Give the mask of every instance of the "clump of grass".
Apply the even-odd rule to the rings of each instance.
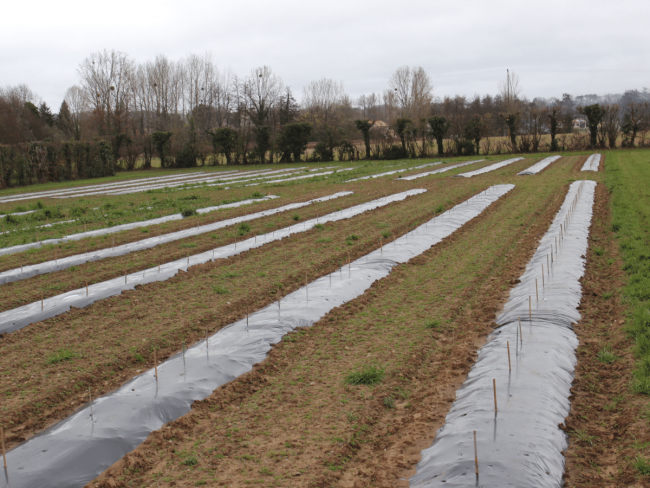
[[[606,346],[599,351],[598,356],[598,360],[603,363],[608,364],[610,364],[617,360],[618,358],[614,353],[609,346]]]
[[[613,292],[607,292],[602,295],[603,299],[607,299],[611,298],[611,297],[613,294]]]
[[[264,195],[258,191],[257,191],[252,194],[253,199],[254,198],[262,198]]]
[[[13,224],[15,225],[19,223],[19,218],[14,216],[10,214],[6,214],[4,218],[6,223],[9,224]]]
[[[598,256],[602,256],[604,254],[604,250],[602,249],[596,248],[598,249],[594,249],[594,253]]]
[[[424,324],[425,328],[434,329],[439,330],[442,326],[442,324],[440,320],[436,319],[427,319]]]
[[[251,230],[251,226],[246,222],[243,222],[239,225],[238,230],[238,235],[241,236],[245,235],[246,234]]]
[[[346,239],[346,243],[349,245],[353,245],[355,241],[356,241],[360,238],[358,236],[353,234],[353,235],[348,236]]]
[[[181,212],[182,216],[184,217],[188,217],[196,215],[198,215],[198,211],[197,213],[196,209],[183,209]]]
[[[324,230],[325,228],[326,227],[322,224],[318,223],[314,225],[314,227],[315,229]]]
[[[181,462],[182,465],[193,466],[198,465],[199,461],[198,460],[195,456],[190,456],[185,459],[185,460]]]
[[[134,356],[134,357],[137,362],[144,363],[145,361],[145,359],[143,355],[139,353],[135,353]]]
[[[197,247],[197,244],[195,243],[183,243],[178,246],[181,248],[193,248]]]
[[[213,291],[217,294],[227,294],[229,293],[228,289],[224,287],[219,285],[216,285],[212,287]]]
[[[639,454],[633,462],[634,468],[642,475],[650,475],[650,462],[640,455]]]
[[[390,231],[384,231],[383,230],[382,235],[384,238],[389,238],[391,234]]]
[[[294,221],[298,221],[300,220],[300,216],[298,214],[294,214],[292,217],[292,218]]]
[[[230,278],[240,277],[243,275],[235,272],[226,272],[224,275],[225,277]]]
[[[395,399],[391,396],[387,397],[386,396],[383,400],[384,406],[389,409],[391,409],[395,408]]]
[[[444,207],[441,203],[435,210],[436,214],[438,214],[442,212],[443,212],[444,208]]]
[[[578,430],[573,432],[578,441],[587,443],[592,446],[594,446],[594,443],[595,437],[590,435],[584,430]]]
[[[65,361],[68,361],[81,356],[77,353],[76,353],[69,349],[62,349],[47,358],[47,364],[54,364]]]
[[[330,238],[320,238],[315,242],[320,243],[328,243],[332,241],[332,239]]]
[[[374,385],[380,383],[383,379],[385,375],[385,368],[376,364],[367,364],[351,373],[345,378],[345,383],[353,385]]]

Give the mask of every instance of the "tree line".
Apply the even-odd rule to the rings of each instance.
[[[116,169],[152,168],[152,159],[159,158],[161,167],[192,167],[217,164],[248,164],[277,162],[376,159],[546,151],[573,150],[591,147],[646,146],[650,116],[648,91],[628,91],[622,96],[604,101],[590,96],[573,98],[566,93],[559,99],[525,99],[517,76],[509,71],[494,95],[435,98],[430,76],[422,67],[401,67],[392,74],[384,91],[353,98],[346,93],[342,82],[324,78],[310,82],[303,89],[299,104],[291,88],[268,66],[258,67],[244,77],[218,68],[209,55],[193,55],[175,62],[162,55],[140,64],[121,51],[105,51],[91,54],[78,67],[79,84],[69,88],[56,114],[25,85],[0,89],[0,185],[7,186],[111,174]]]

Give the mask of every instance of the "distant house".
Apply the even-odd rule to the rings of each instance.
[[[587,129],[587,123],[585,119],[581,118],[574,118],[572,122],[572,128],[580,130]]]

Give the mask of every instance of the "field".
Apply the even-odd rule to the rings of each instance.
[[[347,264],[385,247],[430,220],[496,185],[512,183],[515,187],[436,245],[394,268],[362,293],[329,310],[310,327],[299,327],[283,337],[253,369],[223,384],[181,416],[150,433],[145,441],[88,482],[87,486],[240,486],[379,487],[408,486],[424,449],[430,447],[489,334],[498,328],[495,320],[562,205],[572,181],[588,179],[597,181],[579,311],[582,319],[573,327],[579,341],[569,416],[560,427],[568,436],[564,482],[568,486],[647,486],[650,480],[650,437],[648,430],[650,382],[650,285],[649,278],[650,150],[604,151],[599,173],[579,171],[588,154],[568,153],[535,176],[516,175],[547,155],[536,155],[473,178],[452,177],[511,157],[497,155],[467,166],[409,181],[398,177],[427,172],[464,161],[456,158],[428,168],[412,169],[437,160],[329,164],[349,171],[282,183],[165,189],[122,195],[99,195],[66,199],[40,198],[0,204],[0,212],[36,212],[3,220],[2,248],[269,195],[279,198],[106,235],[39,247],[0,256],[0,272],[106,248],[347,191],[355,193],[140,250],[0,285],[0,313],[149,268],[269,233],[410,189],[428,190],[349,218],[316,225],[230,257],[192,266],[167,280],[147,284],[0,335],[0,416],[11,473],[12,448],[29,445],[34,435],[88,406],[89,386],[93,399],[106,395],[170,357],[283,298],[334,272],[344,274]],[[151,170],[102,179],[1,191],[0,197],[170,174],[171,170]],[[351,182],[346,180],[406,168],[404,173]],[[238,170],[283,169],[292,165],[268,165]],[[326,165],[302,164],[308,171]],[[232,168],[200,168],[214,173]],[[38,225],[75,220],[43,228]]]

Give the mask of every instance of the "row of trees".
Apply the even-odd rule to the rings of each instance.
[[[36,141],[107,142],[115,165],[127,169],[151,167],[153,157],[159,157],[162,166],[188,167],[218,163],[239,164],[296,161],[306,157],[315,160],[420,157],[433,154],[450,155],[572,149],[594,146],[616,147],[622,133],[624,146],[645,145],[650,116],[648,91],[631,91],[621,96],[603,99],[590,95],[574,99],[566,93],[561,99],[525,99],[517,76],[508,72],[496,95],[434,98],[432,80],[422,67],[399,67],[390,78],[386,91],[351,99],[340,82],[328,79],[315,80],[303,87],[300,105],[289,87],[267,66],[255,69],[244,77],[217,68],[209,56],[190,56],[175,63],[162,55],[140,65],[123,52],[107,51],[92,54],[78,66],[79,84],[69,89],[56,115],[24,85],[0,90],[0,144],[18,145]],[[584,123],[585,130],[576,130],[575,124]]]

